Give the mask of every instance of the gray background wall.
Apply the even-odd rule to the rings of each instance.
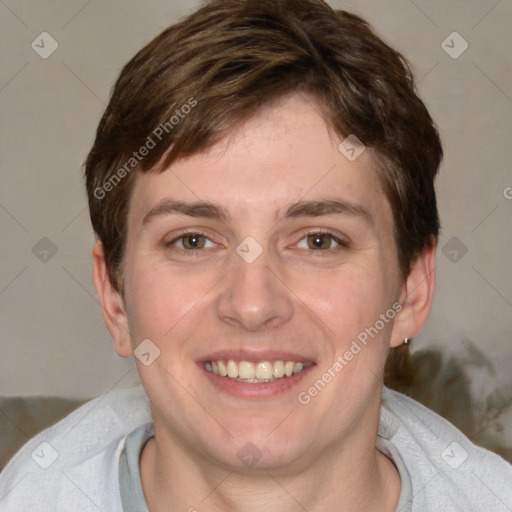
[[[94,239],[88,218],[81,168],[114,81],[122,65],[146,43],[176,19],[195,8],[199,2],[159,0],[140,2],[84,0],[42,2],[33,0],[5,0],[0,3],[0,20],[2,37],[0,71],[0,108],[2,112],[0,214],[2,256],[0,266],[0,303],[2,318],[0,369],[0,395],[54,395],[86,398],[137,381],[132,360],[123,360],[114,355],[92,284],[90,254]],[[413,344],[416,351],[432,346],[441,348],[446,359],[453,355],[469,375],[474,396],[481,401],[498,396],[491,411],[504,424],[512,425],[512,372],[512,279],[510,270],[512,199],[512,82],[511,49],[512,0],[428,0],[340,1],[331,4],[357,13],[368,19],[388,42],[396,47],[413,63],[420,93],[439,126],[446,155],[437,185],[443,229],[437,265],[438,281],[435,305],[427,326]],[[41,32],[48,32],[59,46],[47,59],[41,58],[54,44]]]

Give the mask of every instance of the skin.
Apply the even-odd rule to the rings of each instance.
[[[400,277],[391,210],[375,173],[372,152],[368,148],[352,163],[337,149],[341,139],[330,131],[314,100],[295,93],[264,109],[224,140],[204,152],[179,161],[161,173],[139,174],[130,202],[126,251],[123,263],[124,298],[109,284],[101,243],[93,249],[94,281],[117,354],[128,358],[141,341],[149,338],[162,352],[149,367],[136,360],[139,374],[151,403],[156,435],[144,447],[140,463],[142,483],[150,511],[190,509],[225,511],[363,510],[395,511],[400,491],[400,477],[393,463],[375,447],[383,382],[383,368],[388,349],[419,333],[430,311],[434,286],[435,246],[421,252],[406,281]],[[271,397],[253,398],[234,396],[216,388],[196,361],[210,352],[223,349],[279,350],[297,353],[316,363],[291,390]],[[308,389],[349,347],[358,334],[376,322],[398,300],[403,308],[306,406],[298,402],[297,394]],[[282,218],[287,206],[297,201],[319,201],[335,198],[364,208],[372,218],[345,214],[310,217]],[[168,213],[143,222],[149,211],[169,198],[185,201],[210,201],[222,206],[232,218],[225,220]],[[249,235],[262,247],[262,254],[251,264],[243,260],[234,249]],[[184,228],[207,235],[204,248],[192,252],[181,245],[192,240],[178,238]],[[250,441],[262,456],[254,467],[247,467],[236,454]],[[315,248],[307,234],[326,230],[349,244],[346,248],[324,234],[322,249]]]

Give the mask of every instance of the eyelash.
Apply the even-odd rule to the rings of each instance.
[[[178,241],[186,237],[186,236],[197,235],[202,236],[206,238],[211,241],[207,234],[199,230],[186,230],[181,232],[178,236],[167,242],[164,242],[165,247],[170,247],[174,245]],[[198,249],[187,249],[177,248],[175,249],[190,254],[194,254],[201,251],[202,249],[196,250]]]
[[[333,241],[339,245],[338,249],[347,249],[350,245],[348,241],[342,239],[331,232],[327,230],[317,229],[306,232],[299,242],[311,235],[329,235]],[[324,250],[311,250],[311,252],[326,252],[331,251],[337,249],[336,248],[331,248]]]
[[[312,235],[329,235],[333,241],[337,243],[338,247],[321,250],[321,249],[316,250],[308,249],[312,252],[331,252],[337,249],[346,249],[350,247],[350,243],[346,240],[344,240],[329,231],[320,229],[316,229],[305,232],[303,236],[296,245],[303,240]],[[176,237],[169,241],[164,243],[165,247],[172,247],[177,242],[187,236],[194,235],[203,236],[211,242],[214,243],[208,236],[207,234],[199,230],[189,230],[182,232]],[[196,254],[205,249],[189,249],[175,248],[175,249],[187,254]]]

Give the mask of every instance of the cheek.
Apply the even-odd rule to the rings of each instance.
[[[314,314],[325,324],[327,333],[336,340],[336,344],[342,347],[351,341],[363,330],[373,324],[391,305],[391,295],[387,290],[382,274],[375,267],[371,270],[361,266],[347,266],[323,276],[318,274],[314,279],[307,279],[297,290],[297,294]]]
[[[127,291],[128,315],[132,337],[132,344],[137,344],[138,340],[146,338],[152,339],[158,344],[169,338],[178,340],[187,336],[194,327],[194,312],[201,308],[208,299],[208,293],[214,283],[207,275],[200,273],[190,273],[186,275],[170,271],[165,262],[157,261],[149,257],[140,257],[132,263],[126,263],[126,273],[130,278],[127,282]]]

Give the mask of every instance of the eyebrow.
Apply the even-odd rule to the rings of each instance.
[[[307,201],[300,201],[293,204],[288,207],[283,217],[286,218],[309,217],[313,217],[335,215],[342,215],[352,217],[357,217],[361,218],[370,225],[374,224],[373,218],[368,210],[362,206],[342,200],[336,199],[329,200]]]
[[[218,219],[227,222],[231,217],[227,210],[221,206],[208,201],[203,201],[187,202],[167,199],[162,201],[146,213],[142,221],[142,227],[156,217],[175,214],[188,216]]]
[[[304,201],[299,201],[288,205],[283,215],[278,217],[279,221],[288,218],[315,217],[339,215],[360,218],[370,225],[374,225],[374,220],[369,211],[365,208],[359,205],[343,200],[335,199],[326,199],[328,200]],[[146,225],[153,219],[160,216],[169,215],[183,215],[193,217],[197,217],[217,219],[227,223],[233,218],[224,207],[213,202],[207,201],[201,201],[189,202],[167,199],[158,204],[146,213],[142,221],[142,226]]]

